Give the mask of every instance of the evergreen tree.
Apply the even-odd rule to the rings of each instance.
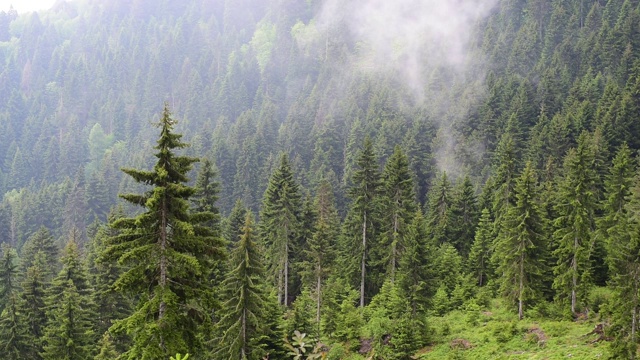
[[[243,229],[246,216],[247,210],[244,206],[241,200],[237,200],[228,217],[226,220],[224,228],[224,237],[228,244],[228,246],[232,246],[239,241],[240,236],[243,234]]]
[[[605,181],[606,199],[604,208],[605,216],[599,220],[599,231],[606,239],[608,254],[607,260],[611,276],[610,284],[614,291],[612,306],[613,313],[612,332],[615,336],[612,346],[611,358],[622,358],[635,359],[637,355],[637,345],[638,341],[637,332],[640,313],[640,184],[637,175],[634,183],[632,176],[634,168],[628,147],[623,145],[618,151]]]
[[[117,235],[116,231],[108,225],[101,224],[89,244],[90,278],[94,290],[91,294],[92,300],[96,307],[96,318],[94,319],[95,333],[99,335],[105,334],[115,321],[125,318],[131,313],[132,307],[131,300],[124,296],[124,294],[115,290],[113,285],[125,269],[114,260],[107,260],[101,256],[108,244],[107,243],[109,238]],[[110,224],[124,215],[116,211],[109,215]],[[119,347],[123,347],[122,339],[115,339]]]
[[[419,313],[423,313],[427,310],[429,298],[435,293],[432,288],[434,283],[432,257],[433,249],[432,244],[427,243],[428,238],[423,216],[421,211],[417,210],[414,214],[413,218],[407,229],[405,241],[405,247],[399,262],[399,287],[404,295],[408,300],[412,316],[416,316]]]
[[[102,337],[98,344],[99,348],[99,352],[93,360],[110,360],[117,359],[120,354],[117,351],[115,346],[112,341],[110,334],[107,332],[105,332]]]
[[[482,211],[478,225],[476,230],[473,244],[471,248],[467,263],[471,273],[474,274],[477,281],[477,286],[486,286],[490,272],[490,264],[492,244],[492,228],[493,226],[488,209],[484,208]]]
[[[565,155],[563,170],[563,176],[560,181],[555,210],[558,215],[554,222],[556,230],[554,234],[557,246],[554,253],[557,259],[557,264],[553,270],[556,276],[553,286],[557,293],[557,297],[562,300],[569,298],[571,313],[575,315],[579,309],[580,302],[584,297],[590,282],[591,267],[589,262],[595,210],[597,202],[595,185],[597,175],[594,170],[594,155],[588,144],[588,135],[582,134],[577,148],[572,149]]]
[[[374,293],[379,286],[375,281],[367,280],[367,267],[370,262],[369,256],[372,248],[374,248],[376,232],[378,228],[379,206],[379,196],[381,189],[381,181],[376,158],[371,140],[367,137],[364,141],[363,146],[356,161],[356,169],[353,174],[352,182],[353,186],[349,189],[348,194],[352,201],[345,223],[344,235],[346,243],[343,256],[347,259],[359,259],[359,271],[355,271],[360,274],[360,307],[364,307],[366,295]],[[373,277],[374,273],[368,276]]]
[[[427,226],[430,236],[430,240],[435,244],[452,243],[451,234],[452,228],[452,202],[453,204],[451,184],[445,171],[443,172],[429,194],[427,218]]]
[[[335,207],[332,188],[328,181],[324,180],[320,183],[317,193],[314,206],[317,218],[314,227],[313,236],[307,240],[307,245],[306,256],[308,260],[308,270],[315,286],[316,308],[316,322],[319,326],[321,322],[322,292],[322,286],[329,273],[330,267],[335,259],[336,251],[336,241],[339,235],[339,218]]]
[[[269,258],[269,266],[275,276],[278,292],[278,299],[280,304],[287,305],[294,294],[290,294],[290,272],[292,265],[290,259],[292,253],[299,245],[299,238],[301,223],[301,211],[302,205],[299,187],[293,177],[293,173],[287,155],[282,153],[279,166],[274,172],[270,179],[269,184],[265,193],[260,218],[260,233],[266,245]]]
[[[465,176],[464,180],[454,189],[454,195],[451,208],[452,226],[452,237],[453,244],[463,257],[467,258],[474,239],[474,234],[478,219],[478,215],[477,202],[474,188],[469,177]]]
[[[207,212],[189,212],[189,199],[197,190],[184,184],[188,181],[186,174],[197,159],[183,156],[176,156],[174,151],[188,146],[180,140],[182,135],[173,133],[174,122],[166,104],[159,125],[161,132],[155,148],[157,161],[152,171],[146,171],[127,168],[122,170],[137,182],[154,187],[143,194],[125,194],[120,197],[133,204],[141,206],[146,210],[136,217],[117,219],[112,226],[122,232],[108,240],[109,245],[104,254],[105,260],[117,259],[126,269],[114,284],[116,290],[139,295],[136,310],[128,317],[115,323],[111,328],[117,333],[128,333],[134,343],[122,356],[129,359],[150,359],[165,358],[173,354],[197,351],[201,348],[198,327],[207,320],[206,310],[201,306],[208,296],[208,271],[222,254],[222,242],[211,230],[201,224],[213,220],[214,214]]]
[[[402,151],[400,147],[396,146],[393,153],[387,162],[382,175],[383,186],[383,204],[384,208],[383,213],[386,215],[384,221],[386,230],[383,236],[384,242],[380,245],[381,249],[385,254],[383,257],[391,281],[395,280],[399,261],[405,246],[405,238],[407,234],[407,228],[417,207],[415,198],[413,177],[409,168],[409,162],[407,157]]]
[[[527,163],[520,177],[517,179],[515,189],[516,204],[509,209],[505,217],[504,234],[498,238],[493,256],[497,258],[495,262],[498,264],[497,271],[500,281],[501,290],[507,299],[518,302],[518,318],[523,319],[525,302],[529,302],[535,298],[540,289],[540,281],[544,273],[544,265],[543,261],[546,250],[544,228],[544,219],[539,207],[537,196],[537,181],[531,163]]]
[[[2,302],[2,310],[0,310],[0,357],[7,359],[15,359],[22,358],[29,348],[29,344],[27,335],[27,331],[24,320],[19,312],[18,283],[17,281],[18,271],[17,256],[16,251],[5,243],[2,247],[2,256],[0,264],[0,298]]]
[[[47,273],[47,261],[43,251],[40,251],[35,255],[33,264],[26,270],[26,274],[22,284],[22,292],[20,296],[19,312],[23,314],[23,321],[25,322],[28,342],[30,346],[23,354],[26,357],[32,359],[41,359],[42,345],[42,337],[47,323],[46,306],[45,300],[50,280],[46,280],[51,276]]]
[[[252,216],[249,212],[246,217],[242,235],[233,250],[230,258],[231,262],[231,270],[222,284],[222,288],[224,293],[223,314],[216,327],[222,335],[216,342],[214,358],[218,359],[261,359],[265,352],[264,343],[264,338],[269,330],[265,325],[267,295],[264,280],[264,271],[261,259],[261,252],[255,241]]]
[[[49,302],[48,323],[43,335],[44,349],[41,356],[45,360],[55,360],[59,359],[78,360],[89,358],[92,351],[94,334],[91,325],[91,316],[85,307],[88,301],[88,297],[79,293],[72,279],[66,280],[58,278],[55,283],[64,289],[60,294],[54,294],[55,302]]]
[[[94,340],[93,319],[93,305],[90,300],[90,290],[86,270],[80,256],[74,236],[72,237],[65,247],[62,259],[63,268],[53,281],[46,298],[47,309],[47,322],[42,339],[43,343],[43,351],[41,355],[44,360],[65,359],[73,360],[87,359],[93,351]]]
[[[27,239],[21,250],[21,260],[20,269],[22,273],[26,273],[27,269],[33,265],[37,252],[42,252],[46,261],[46,267],[41,270],[48,272],[47,275],[52,276],[57,272],[58,262],[58,255],[59,251],[54,239],[49,230],[46,227],[42,226]]]

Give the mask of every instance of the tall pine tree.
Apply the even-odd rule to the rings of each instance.
[[[142,194],[125,194],[120,196],[130,203],[143,207],[144,212],[134,217],[117,219],[112,226],[121,232],[111,238],[104,254],[105,260],[116,259],[126,268],[114,285],[117,290],[130,294],[136,294],[139,298],[136,310],[128,317],[115,323],[111,328],[117,332],[125,332],[131,336],[133,344],[122,356],[127,359],[151,359],[166,358],[177,353],[197,352],[201,350],[201,340],[197,328],[210,317],[202,304],[209,295],[208,283],[209,271],[222,254],[222,242],[209,228],[202,225],[213,220],[215,215],[209,212],[190,212],[189,200],[196,192],[195,188],[187,186],[187,174],[198,159],[175,155],[175,150],[188,146],[180,140],[182,135],[172,132],[175,123],[166,104],[159,124],[160,136],[155,147],[157,161],[151,171],[126,168],[124,172],[137,182],[153,187]]]
[[[301,214],[302,202],[299,187],[294,178],[290,163],[287,154],[281,154],[279,166],[272,175],[265,193],[260,218],[260,232],[268,252],[270,269],[274,273],[278,291],[278,300],[280,304],[288,305],[291,299],[290,288],[291,253],[298,247],[301,222]]]

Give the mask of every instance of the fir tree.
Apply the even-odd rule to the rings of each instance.
[[[23,355],[31,359],[41,359],[40,353],[42,352],[42,338],[47,322],[45,299],[49,284],[48,280],[49,275],[46,270],[48,266],[44,252],[40,251],[35,254],[33,263],[26,271],[25,277],[22,283],[22,292],[20,295],[19,311],[23,314],[23,320],[26,325],[27,338],[30,345]]]
[[[308,240],[307,245],[306,256],[308,260],[308,272],[313,280],[315,286],[316,308],[316,322],[319,326],[321,322],[322,292],[322,285],[328,275],[330,267],[335,258],[336,252],[336,241],[339,235],[339,221],[337,211],[335,208],[331,186],[328,181],[324,180],[320,182],[315,201],[315,210],[317,218],[314,228],[313,236]]]
[[[428,208],[427,217],[427,227],[430,234],[431,241],[435,244],[451,243],[451,224],[452,226],[451,208],[453,203],[451,186],[446,172],[443,172],[429,194]]]
[[[352,201],[345,223],[344,235],[346,243],[343,256],[347,259],[359,259],[359,264],[360,284],[360,307],[364,307],[367,292],[374,293],[379,286],[376,281],[367,281],[367,267],[370,261],[369,256],[375,242],[376,231],[378,227],[379,207],[379,196],[381,189],[381,181],[376,158],[371,140],[367,137],[364,141],[363,146],[356,161],[356,169],[353,174],[352,182],[353,186],[349,189],[348,194]]]
[[[227,242],[229,247],[233,247],[239,240],[243,233],[243,229],[246,216],[247,210],[244,206],[241,200],[237,200],[228,217],[225,222],[224,229],[224,237]]]
[[[42,226],[27,239],[21,250],[21,260],[20,267],[22,273],[26,273],[27,269],[32,266],[36,256],[36,253],[41,252],[44,254],[46,262],[46,269],[41,269],[48,272],[47,276],[53,276],[57,271],[59,250],[55,243],[54,239],[49,230],[46,227]]]
[[[423,216],[421,211],[417,210],[414,214],[412,219],[408,227],[405,242],[405,247],[399,262],[399,287],[409,303],[412,316],[416,316],[419,313],[424,313],[428,307],[428,301],[434,292],[432,288],[434,284],[431,255],[433,251],[432,244],[427,243],[428,238]]]
[[[264,280],[264,271],[261,259],[261,252],[256,243],[251,215],[247,214],[242,236],[234,248],[231,255],[231,270],[222,285],[224,295],[223,314],[216,327],[222,335],[217,341],[214,357],[221,359],[260,359],[265,353],[263,338],[269,330],[265,325],[267,295]]]
[[[452,240],[454,245],[464,258],[468,257],[474,238],[475,229],[477,225],[479,213],[478,214],[477,203],[474,187],[469,177],[465,176],[463,180],[454,190],[453,200],[451,208],[452,226]]]
[[[575,315],[579,309],[579,303],[584,296],[590,282],[591,265],[589,261],[595,209],[597,204],[595,184],[597,175],[594,170],[594,156],[591,149],[588,145],[588,135],[584,134],[580,138],[578,147],[570,150],[564,159],[563,176],[560,181],[555,210],[558,215],[554,222],[556,230],[554,234],[556,239],[557,247],[554,254],[558,260],[554,270],[556,276],[553,286],[557,291],[557,296],[561,299],[569,298],[571,313]]]
[[[93,360],[110,360],[117,359],[120,354],[118,353],[109,333],[105,332],[102,337],[98,344],[99,348],[99,352]]]
[[[393,153],[387,162],[382,175],[383,187],[383,203],[384,209],[383,213],[386,214],[385,225],[386,230],[383,236],[384,242],[381,246],[381,250],[386,253],[383,257],[391,282],[395,280],[398,263],[405,246],[405,237],[407,232],[407,228],[417,207],[415,199],[413,178],[409,166],[409,162],[407,157],[402,151],[400,147],[396,146]]]
[[[41,356],[45,360],[56,360],[60,359],[79,360],[89,358],[92,351],[94,334],[91,325],[91,316],[85,307],[89,299],[79,293],[72,279],[66,280],[59,278],[55,282],[63,288],[62,292],[51,297],[55,302],[49,302],[48,323],[43,335],[44,349]]]
[[[201,346],[197,328],[208,318],[207,311],[201,306],[209,294],[208,284],[209,270],[222,254],[222,241],[202,224],[214,219],[214,214],[207,212],[193,213],[189,211],[189,199],[197,190],[184,184],[188,181],[186,174],[198,159],[175,155],[174,151],[188,146],[180,140],[182,135],[173,133],[174,122],[166,104],[160,122],[160,136],[155,147],[157,161],[152,171],[137,170],[128,168],[122,170],[137,182],[153,187],[142,194],[123,194],[121,198],[146,210],[134,218],[120,218],[111,225],[122,232],[109,240],[109,245],[104,254],[105,260],[117,259],[126,269],[114,284],[115,288],[126,293],[139,295],[138,307],[130,316],[115,323],[111,328],[117,333],[128,333],[134,343],[122,357],[130,359],[151,359],[164,358],[179,352],[197,351]]]
[[[264,196],[260,220],[260,233],[266,245],[269,258],[269,266],[275,276],[278,292],[279,304],[288,305],[291,295],[289,291],[290,287],[291,253],[298,245],[299,239],[302,203],[298,185],[294,179],[290,163],[286,154],[282,154],[279,166],[274,172],[270,179],[267,189]]]
[[[470,271],[474,274],[477,281],[477,286],[483,286],[487,284],[490,271],[490,264],[492,244],[493,243],[491,235],[493,226],[488,208],[483,208],[478,225],[476,230],[473,244],[471,248],[467,263]]]
[[[523,319],[525,302],[528,302],[535,298],[540,289],[540,281],[544,271],[544,264],[542,260],[546,251],[544,228],[544,220],[537,201],[537,181],[531,163],[528,163],[516,183],[515,190],[516,204],[509,209],[504,219],[504,233],[497,240],[493,256],[497,258],[496,262],[498,266],[496,271],[500,281],[501,290],[507,299],[518,302],[518,318]]]
[[[612,358],[622,358],[635,359],[637,355],[637,345],[638,341],[637,332],[640,313],[640,187],[640,179],[636,175],[635,183],[631,176],[634,168],[630,155],[629,149],[623,145],[618,152],[605,182],[606,193],[605,210],[605,215],[599,222],[600,230],[606,238],[608,254],[607,261],[611,275],[610,284],[614,291],[612,310],[612,332],[615,336],[612,348]]]
[[[16,251],[5,243],[2,247],[2,256],[0,264],[0,285],[2,305],[3,310],[0,310],[0,357],[7,359],[15,359],[22,358],[29,348],[29,344],[24,320],[19,312],[18,287],[17,279],[18,271],[17,256]]]
[[[90,298],[90,291],[87,274],[81,259],[74,236],[72,237],[65,248],[62,259],[63,268],[53,281],[46,298],[47,309],[47,324],[44,330],[42,358],[46,360],[63,359],[76,360],[87,359],[93,351],[94,340],[93,321],[94,314]]]

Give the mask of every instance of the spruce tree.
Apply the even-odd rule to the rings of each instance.
[[[589,261],[596,206],[596,174],[594,170],[594,155],[588,144],[588,135],[582,134],[577,148],[570,149],[564,159],[563,176],[560,181],[555,209],[558,215],[554,222],[556,230],[554,234],[557,246],[554,252],[557,262],[554,271],[556,276],[553,286],[559,299],[563,300],[569,298],[571,314],[575,315],[579,309],[580,302],[584,297],[590,283],[591,266]]]
[[[270,178],[268,186],[265,192],[260,217],[260,234],[266,245],[270,270],[274,273],[278,291],[278,303],[288,306],[291,295],[289,291],[290,287],[291,253],[298,247],[301,222],[301,214],[302,202],[299,187],[294,178],[290,163],[287,155],[282,153],[279,165]]]
[[[265,353],[263,338],[269,330],[265,325],[267,295],[264,277],[261,250],[256,243],[254,234],[252,217],[249,212],[245,219],[243,234],[231,253],[230,260],[231,270],[222,284],[223,298],[222,316],[216,327],[221,336],[215,341],[214,358],[219,359],[260,359]]]
[[[27,269],[32,266],[35,260],[36,254],[40,251],[44,254],[46,262],[46,269],[41,269],[48,272],[47,276],[54,276],[58,269],[58,255],[59,251],[54,239],[49,230],[46,227],[42,226],[27,239],[21,250],[20,258],[21,257],[20,269],[22,273],[26,273]]]
[[[102,337],[98,344],[99,348],[99,351],[94,360],[112,360],[117,359],[120,354],[118,353],[109,333],[105,332]]]
[[[21,358],[28,353],[29,345],[26,326],[23,318],[19,312],[18,283],[17,279],[18,273],[17,255],[15,250],[5,243],[2,245],[2,257],[0,261],[0,285],[2,304],[3,310],[0,310],[0,357],[4,359],[16,359]]]
[[[402,151],[400,147],[396,146],[393,153],[388,159],[382,175],[383,187],[383,214],[385,214],[383,233],[384,244],[381,244],[381,249],[385,254],[383,257],[391,281],[395,280],[400,258],[405,246],[405,238],[407,234],[407,228],[412,219],[417,206],[415,198],[413,177],[410,170],[408,158]]]
[[[91,294],[92,300],[96,307],[96,317],[94,320],[95,331],[97,335],[104,334],[113,325],[114,321],[127,317],[130,313],[132,309],[131,299],[129,299],[121,292],[116,291],[113,286],[115,282],[125,269],[116,261],[106,259],[101,256],[107,246],[108,239],[114,236],[118,233],[107,224],[101,224],[96,233],[91,240],[89,244],[90,278],[91,283],[94,290]],[[124,215],[117,212],[113,212],[108,216],[111,223]],[[121,349],[123,346],[121,338],[115,339]]]
[[[544,270],[543,260],[546,249],[544,229],[544,219],[536,197],[537,191],[537,180],[530,162],[528,162],[517,182],[514,191],[516,199],[515,205],[510,208],[505,216],[503,233],[497,240],[494,253],[498,266],[496,271],[500,281],[501,290],[508,300],[517,301],[519,319],[523,319],[525,302],[530,302],[540,290],[541,280]]]
[[[634,166],[628,146],[624,145],[618,151],[605,181],[606,197],[604,208],[604,217],[599,220],[599,234],[605,238],[608,252],[607,261],[611,276],[610,283],[615,295],[612,302],[612,332],[615,336],[612,348],[612,357],[634,359],[637,355],[637,345],[638,341],[637,332],[640,314],[640,180],[639,176],[633,179]]]
[[[381,179],[376,158],[371,140],[368,136],[364,141],[362,149],[358,155],[356,162],[357,167],[353,174],[352,180],[353,184],[348,193],[352,203],[345,221],[343,235],[345,243],[343,245],[342,254],[345,259],[357,259],[359,263],[358,270],[354,271],[359,274],[360,307],[364,307],[367,295],[371,296],[382,284],[374,279],[367,281],[367,268],[370,264],[370,252],[373,247],[379,226],[379,197],[381,190]],[[368,275],[371,279],[374,274]]]
[[[339,235],[339,218],[335,207],[332,188],[328,181],[322,180],[318,188],[314,206],[317,218],[314,227],[313,236],[308,239],[306,252],[307,262],[307,271],[311,276],[316,299],[316,320],[318,327],[321,322],[321,315],[323,284],[329,273],[330,267],[335,259],[336,253],[336,241]]]
[[[447,172],[443,172],[429,193],[428,208],[426,219],[431,242],[435,244],[451,243],[452,219],[452,206],[453,202],[451,184],[446,173]]]
[[[47,312],[47,324],[44,330],[42,358],[46,360],[63,359],[76,360],[87,359],[93,351],[94,339],[93,319],[94,315],[90,295],[91,290],[88,281],[88,275],[80,256],[74,236],[72,237],[65,247],[62,259],[63,268],[53,281],[46,298]]]
[[[46,269],[48,268],[46,257],[43,251],[38,251],[35,256],[33,263],[26,271],[25,277],[22,283],[22,292],[20,295],[19,311],[23,314],[23,320],[26,325],[27,338],[30,345],[28,349],[25,351],[24,356],[31,359],[41,359],[40,353],[42,352],[42,339],[47,322],[45,297],[50,284],[48,279],[49,275]]]
[[[399,288],[407,299],[409,303],[412,317],[427,310],[429,301],[434,292],[432,288],[435,282],[433,278],[432,261],[433,245],[427,242],[428,238],[423,216],[421,211],[417,210],[413,215],[412,221],[408,224],[404,250],[399,260],[399,272],[398,276]]]
[[[138,296],[138,303],[135,311],[128,317],[115,323],[111,329],[117,333],[128,333],[132,339],[132,345],[122,356],[127,359],[158,359],[181,353],[200,351],[201,343],[197,328],[208,319],[207,311],[202,304],[209,296],[208,277],[214,261],[222,256],[222,242],[210,229],[202,225],[214,219],[214,214],[209,212],[190,212],[189,200],[196,192],[195,188],[187,186],[187,174],[197,159],[174,154],[176,150],[188,146],[180,140],[182,136],[173,132],[174,122],[166,104],[159,125],[160,135],[155,148],[157,161],[151,171],[126,168],[122,170],[137,182],[153,187],[142,194],[124,194],[120,196],[128,202],[143,207],[144,212],[137,216],[120,218],[111,225],[121,233],[109,239],[109,245],[104,253],[105,260],[117,259],[126,269],[118,278],[114,285],[118,291]]]
[[[487,284],[490,271],[490,264],[492,244],[492,232],[493,224],[491,220],[489,210],[485,207],[482,211],[478,225],[476,230],[473,244],[471,248],[467,263],[471,273],[474,274],[477,281],[477,286],[483,286]]]
[[[244,206],[241,200],[237,200],[234,205],[230,213],[225,222],[223,234],[226,241],[228,243],[228,247],[233,247],[239,240],[240,236],[242,236],[244,224],[247,212],[247,210]]]
[[[451,210],[452,224],[452,237],[453,244],[463,257],[467,258],[474,239],[474,235],[478,220],[479,215],[477,207],[477,201],[474,188],[469,176],[465,176],[462,182],[457,185],[453,192],[453,198]]]

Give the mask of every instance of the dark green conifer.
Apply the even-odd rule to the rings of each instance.
[[[19,359],[26,355],[30,345],[26,325],[22,316],[19,311],[18,282],[18,272],[17,255],[15,249],[11,248],[8,244],[4,243],[2,247],[2,257],[0,260],[0,304],[3,308],[0,311],[0,358],[7,359]]]
[[[405,238],[407,235],[407,229],[417,207],[415,198],[413,177],[409,168],[409,163],[408,159],[399,146],[396,146],[393,153],[388,159],[382,175],[383,186],[382,186],[384,210],[382,212],[385,216],[383,230],[383,242],[380,246],[385,255],[381,256],[384,260],[387,273],[393,282],[396,277],[396,273],[402,253],[405,247]]]
[[[266,325],[266,314],[270,310],[266,308],[267,299],[261,250],[255,242],[252,217],[250,213],[246,216],[242,235],[232,251],[230,258],[230,266],[231,270],[222,284],[223,297],[222,316],[216,327],[221,336],[215,341],[214,352],[214,359],[261,359],[267,350],[263,340],[271,330]]]
[[[452,219],[452,206],[453,202],[451,184],[446,173],[447,172],[443,172],[429,194],[428,209],[426,218],[427,226],[430,236],[430,241],[435,244],[451,243]]]
[[[343,247],[343,257],[347,261],[348,271],[359,275],[360,307],[364,307],[367,296],[373,295],[382,284],[373,277],[377,274],[372,272],[367,280],[367,269],[371,264],[370,254],[376,243],[375,237],[379,228],[379,213],[380,209],[379,198],[381,190],[381,180],[376,158],[371,140],[367,137],[364,141],[363,146],[356,161],[356,169],[353,174],[352,182],[353,186],[349,189],[348,194],[352,202],[345,221],[343,234],[345,243]]]
[[[138,303],[135,311],[128,317],[115,323],[111,329],[117,333],[128,333],[132,339],[132,345],[122,356],[126,359],[158,359],[181,353],[200,351],[202,348],[198,328],[210,318],[203,303],[209,296],[209,270],[222,255],[222,241],[207,227],[201,225],[214,219],[214,214],[207,212],[190,212],[189,200],[196,192],[195,188],[187,186],[187,174],[197,159],[175,154],[175,150],[188,146],[180,140],[182,136],[173,132],[174,122],[166,104],[159,124],[160,136],[155,147],[157,160],[152,171],[125,168],[124,172],[137,182],[153,187],[142,194],[124,194],[119,196],[129,202],[143,207],[144,212],[132,218],[123,217],[115,221],[112,226],[121,232],[109,240],[109,245],[104,253],[105,260],[116,260],[127,269],[119,277],[114,286],[119,291],[138,296]]]
[[[453,244],[464,258],[468,257],[474,238],[475,229],[477,225],[479,213],[477,207],[477,201],[474,188],[469,177],[465,176],[462,182],[459,183],[453,191],[454,195],[451,209],[452,225],[452,238]]]
[[[497,239],[493,256],[497,258],[494,262],[498,265],[496,271],[502,292],[507,299],[518,304],[518,318],[523,319],[525,304],[536,298],[540,290],[541,280],[544,273],[545,264],[543,262],[546,252],[544,219],[538,203],[537,194],[537,180],[532,166],[529,162],[516,182],[515,190],[516,204],[509,209],[504,219],[504,228],[501,236]]]
[[[483,286],[487,284],[490,271],[492,247],[493,240],[491,235],[493,226],[488,209],[484,208],[482,211],[475,235],[474,241],[470,251],[467,263],[471,273],[474,274],[477,281],[477,286]]]
[[[260,218],[260,234],[266,245],[270,270],[273,272],[278,290],[278,299],[280,304],[288,305],[292,294],[290,290],[291,281],[290,271],[292,267],[291,257],[294,250],[299,246],[301,219],[302,202],[298,184],[294,180],[290,162],[286,154],[282,154],[279,165],[269,180],[269,184],[265,193]]]
[[[47,322],[42,339],[43,343],[43,351],[41,355],[44,360],[65,359],[73,360],[88,359],[93,351],[95,338],[93,326],[94,310],[90,297],[90,291],[87,273],[79,253],[74,237],[72,237],[65,247],[62,259],[63,268],[53,281],[46,298],[47,312]]]
[[[594,168],[594,155],[588,143],[588,135],[583,133],[580,138],[578,147],[570,150],[564,158],[563,175],[559,185],[555,209],[558,215],[554,222],[556,230],[554,234],[557,246],[554,252],[557,262],[554,271],[556,276],[553,286],[557,293],[557,297],[564,302],[569,301],[571,313],[575,315],[579,310],[590,283],[591,266],[589,262],[597,201],[596,194],[596,179],[597,175]]]

